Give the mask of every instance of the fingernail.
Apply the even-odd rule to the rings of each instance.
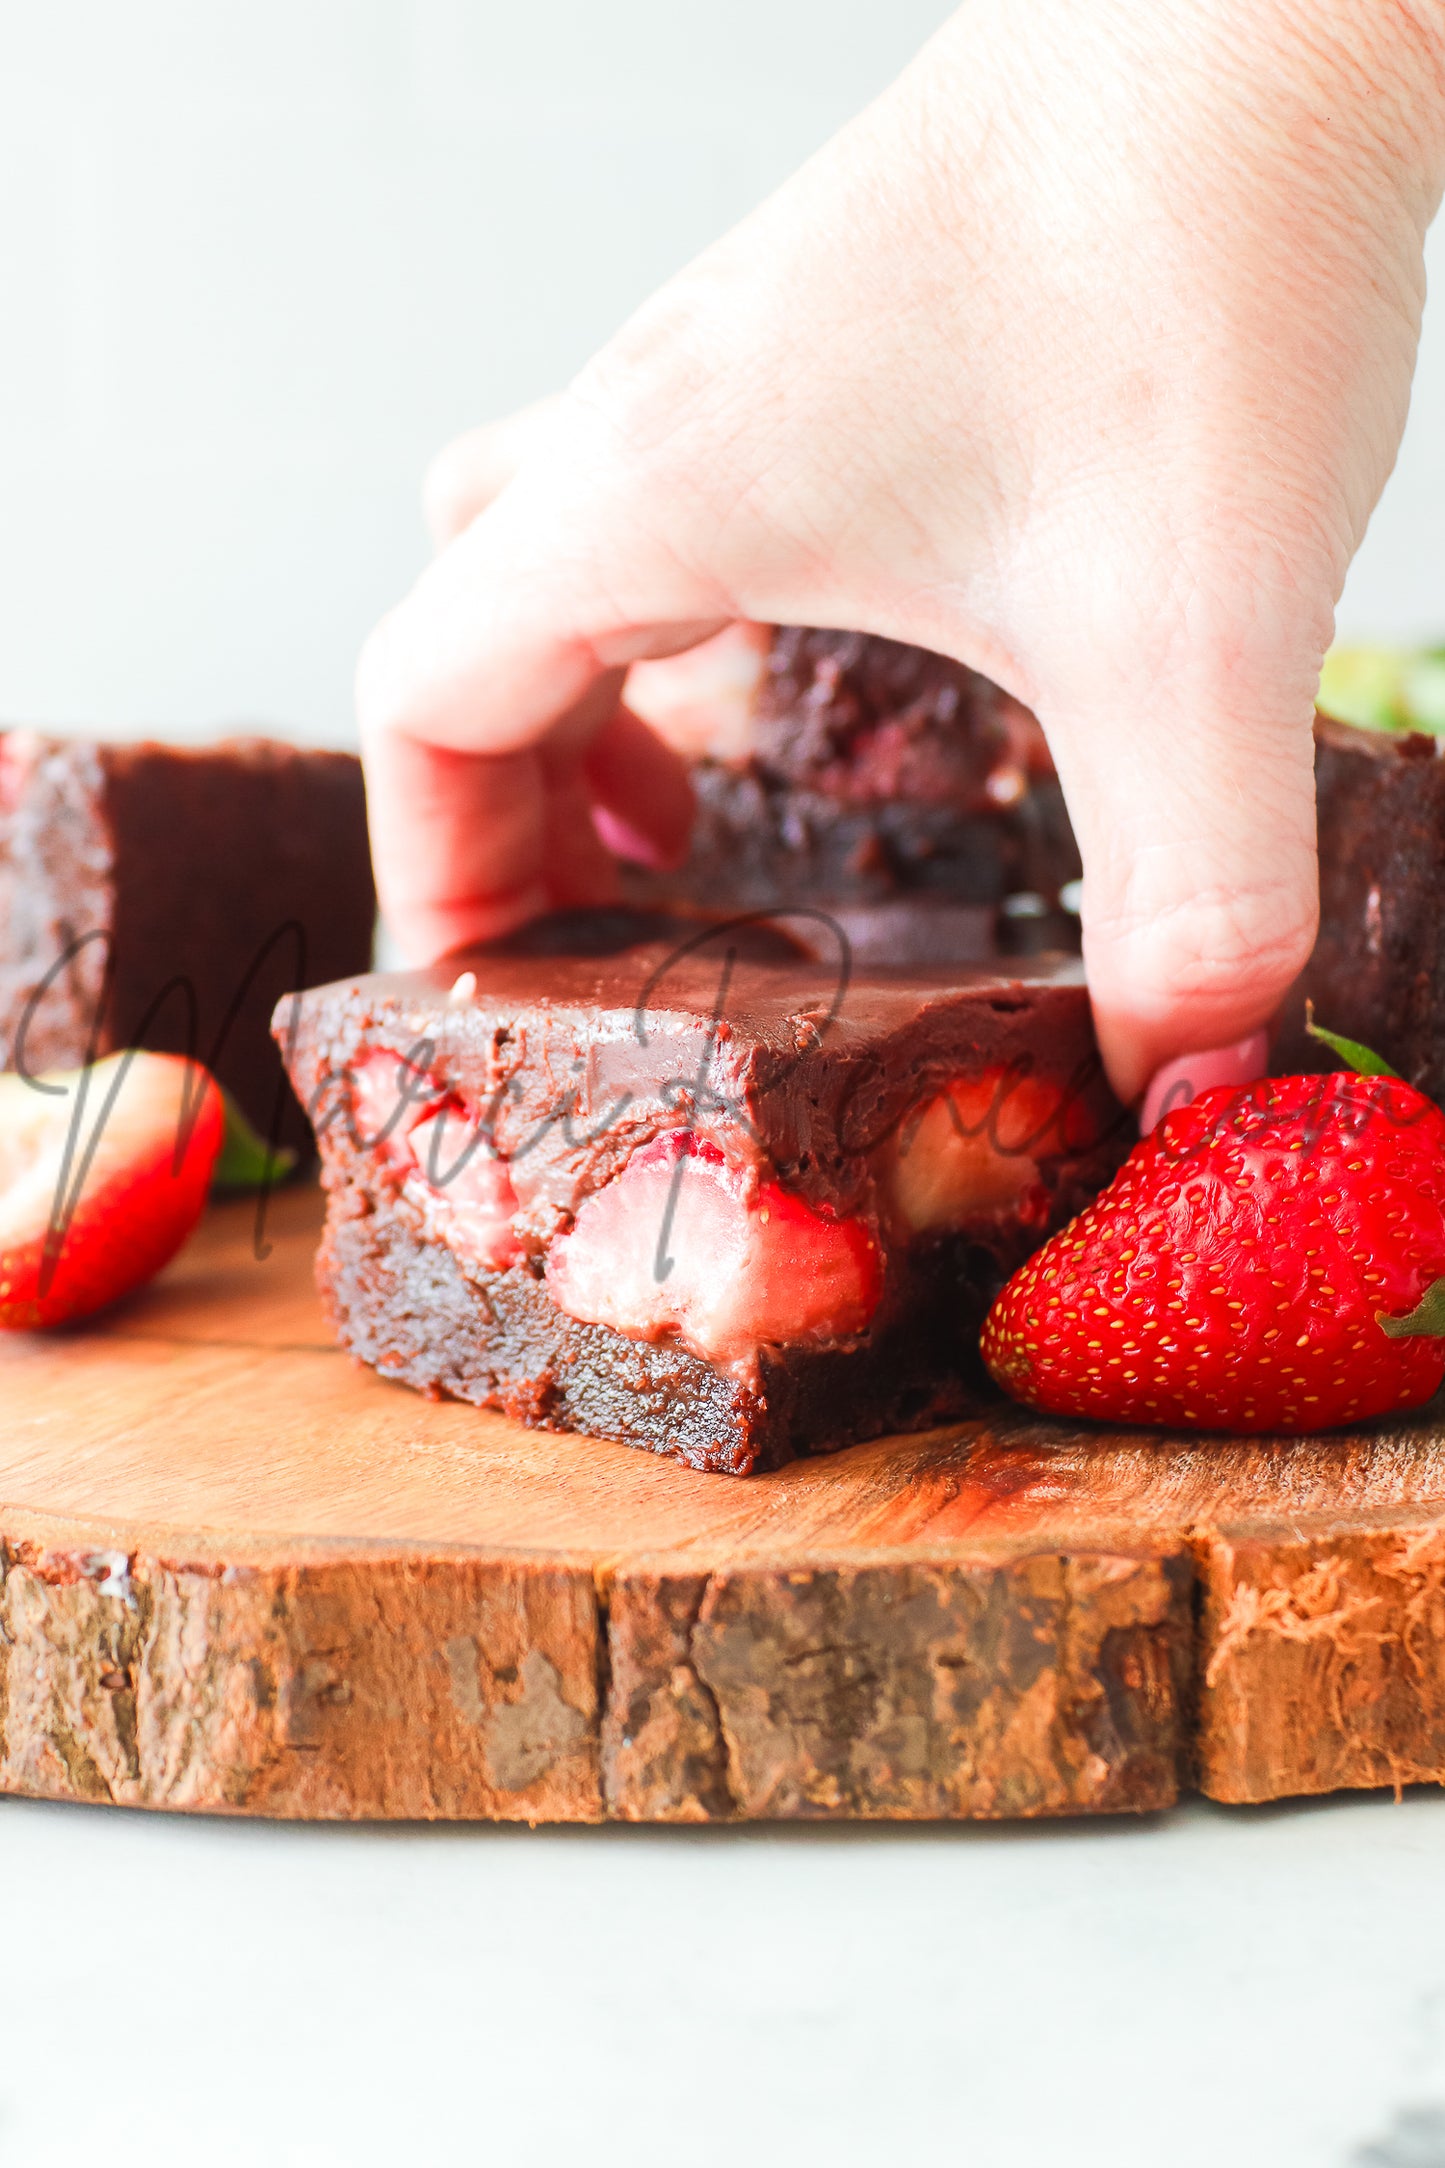
[[[1139,1119],[1140,1134],[1147,1136],[1170,1111],[1187,1104],[1206,1090],[1220,1085],[1249,1083],[1266,1073],[1268,1058],[1268,1035],[1262,1028],[1231,1046],[1180,1056],[1160,1067],[1145,1093]]]
[[[593,805],[592,814],[593,822],[602,841],[614,856],[653,870],[661,869],[666,863],[666,858],[653,839],[607,807]]]

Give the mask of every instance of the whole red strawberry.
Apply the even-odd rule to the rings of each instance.
[[[986,1319],[981,1346],[991,1374],[1010,1394],[1040,1409],[1117,1421],[1245,1431],[1312,1431],[1423,1403],[1445,1378],[1445,1326],[1445,1261],[1445,1115],[1411,1086],[1392,1076],[1339,1073],[1216,1088],[1174,1113],[1136,1147],[1109,1187],[1009,1280]]]

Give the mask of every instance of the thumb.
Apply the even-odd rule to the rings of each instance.
[[[1316,673],[1306,665],[1292,686],[1190,685],[1145,688],[1125,683],[1117,700],[1043,713],[1082,855],[1084,951],[1100,1047],[1114,1087],[1127,1104],[1136,1099],[1165,1061],[1232,1045],[1269,1023],[1312,949],[1318,918],[1312,719]]]

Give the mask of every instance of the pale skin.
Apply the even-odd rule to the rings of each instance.
[[[898,82],[754,214],[647,302],[557,401],[462,440],[436,465],[427,494],[445,547],[363,653],[359,702],[381,904],[403,949],[423,960],[500,931],[553,904],[606,899],[616,875],[608,844],[663,859],[682,848],[690,805],[679,753],[621,704],[625,668],[753,621],[852,627],[930,646],[984,671],[1040,714],[1083,848],[1085,953],[1100,1042],[1117,1089],[1131,1101],[1172,1057],[1237,1042],[1270,1020],[1309,950],[1316,922],[1311,703],[1343,578],[1399,447],[1424,301],[1423,240],[1445,182],[1445,0],[968,0]]]

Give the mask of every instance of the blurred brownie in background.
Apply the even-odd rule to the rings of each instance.
[[[294,1143],[307,1138],[268,1028],[278,997],[295,988],[365,970],[371,959],[375,911],[360,764],[354,756],[245,737],[191,749],[150,742],[114,744],[16,730],[0,734],[0,1065],[31,1072],[70,1066],[128,1045],[196,1054],[213,1069],[265,1134],[282,1108],[281,1134]]]
[[[1356,728],[1321,715],[1315,727],[1321,910],[1317,947],[1288,1006],[1275,1066],[1309,1069],[1334,1066],[1333,1059],[1304,1034],[1304,996],[1312,1000],[1319,1024],[1365,1043],[1432,1099],[1445,1099],[1445,742],[1437,735],[1380,728]]]
[[[637,902],[714,913],[804,905],[823,909],[842,926],[861,962],[965,962],[1078,945],[1077,916],[1070,910],[1080,866],[1062,795],[1037,718],[989,681],[948,658],[870,635],[795,627],[774,629],[751,705],[744,744],[729,757],[704,757],[693,766],[697,813],[689,859],[668,874],[627,870],[627,894]]]

